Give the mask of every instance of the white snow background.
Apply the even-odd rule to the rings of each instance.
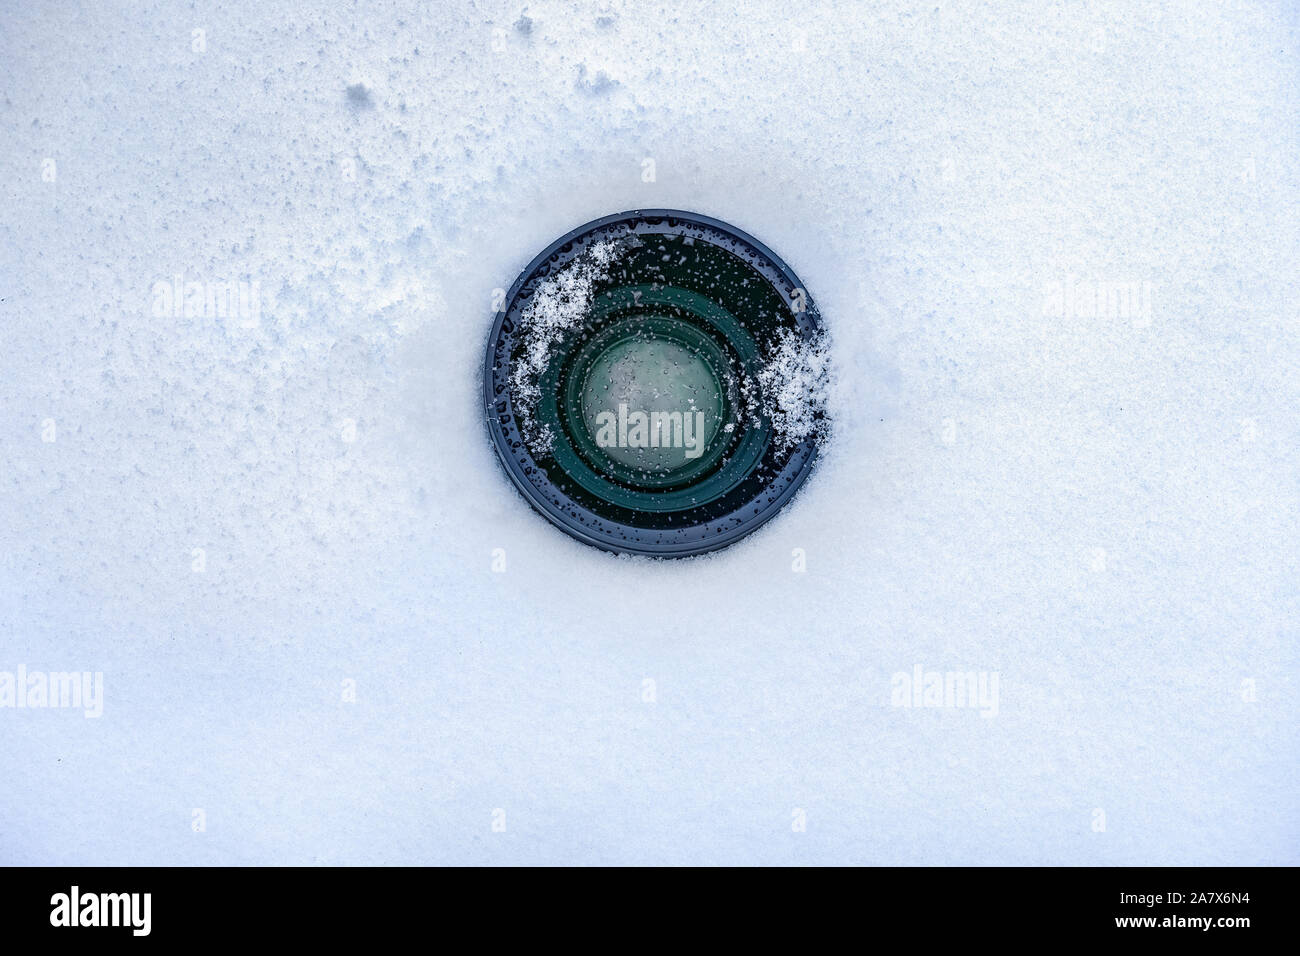
[[[1300,205],[1300,16],[1291,2],[741,4],[513,4],[8,2],[0,20],[0,670],[103,671],[105,712],[0,708],[0,863],[900,863],[1299,864],[1297,642],[1300,637]],[[619,558],[576,544],[534,514],[507,482],[484,432],[479,375],[495,297],[548,242],[593,217],[636,207],[684,208],[727,220],[774,248],[811,290],[834,341],[836,432],[816,474],[779,518],[731,550],[679,563]],[[925,670],[998,672],[999,711],[892,707],[892,675]],[[258,281],[260,321],[154,314],[154,285],[179,273],[189,282]],[[1067,316],[1051,305],[1053,284],[1132,282],[1149,291],[1150,315]]]

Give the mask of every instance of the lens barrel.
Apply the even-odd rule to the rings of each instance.
[[[553,524],[580,541],[613,552],[666,557],[695,555],[728,546],[767,522],[794,495],[813,467],[825,431],[823,334],[817,308],[793,271],[757,240],[720,220],[676,210],[637,210],[604,217],[571,231],[540,253],[513,284],[493,322],[486,355],[484,381],[488,429],[506,472],[527,501]]]

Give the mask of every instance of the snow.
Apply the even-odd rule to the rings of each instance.
[[[92,5],[8,4],[0,11],[0,448],[0,670],[103,672],[103,712],[0,707],[0,863],[861,863],[1298,864],[1300,423],[1297,11],[1287,2],[695,5],[678,13],[635,3],[231,4],[208,8],[106,0]],[[572,541],[530,511],[500,470],[482,424],[480,369],[496,298],[547,243],[585,221],[633,207],[684,208],[732,222],[788,261],[816,301],[832,341],[834,434],[814,475],[780,516],[736,547],[674,563],[612,557]],[[896,706],[896,677],[926,671],[998,674],[998,708]],[[257,308],[215,315],[210,290],[257,282]],[[155,309],[156,284],[198,287],[197,309]]]
[[[597,242],[563,267],[541,281],[519,316],[524,350],[511,370],[510,381],[521,422],[521,432],[530,449],[544,454],[554,441],[550,429],[536,422],[537,406],[541,398],[539,380],[548,366],[556,348],[568,332],[587,320],[593,289],[607,275],[622,253],[619,245],[613,242]]]
[[[805,338],[789,330],[782,330],[770,356],[758,371],[758,392],[762,397],[762,413],[772,423],[778,447],[789,448],[810,437],[817,437],[820,444],[824,444],[830,433],[830,422],[827,416],[833,378],[831,346],[823,333]]]

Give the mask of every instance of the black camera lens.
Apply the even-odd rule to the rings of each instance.
[[[585,543],[616,552],[671,557],[697,554],[727,546],[765,523],[790,499],[809,474],[827,430],[825,407],[829,357],[817,310],[796,275],[773,253],[750,236],[716,219],[673,210],[646,210],[611,215],[576,229],[543,251],[514,283],[494,321],[486,355],[485,384],[489,431],[510,479],[534,508],[559,528]]]

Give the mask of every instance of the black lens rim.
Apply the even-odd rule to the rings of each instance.
[[[597,231],[606,239],[635,234],[671,232],[709,241],[712,232],[725,241],[713,243],[738,255],[747,248],[746,261],[776,289],[802,335],[821,331],[821,319],[810,294],[789,266],[760,241],[724,221],[691,212],[669,209],[646,209],[621,212],[590,221],[564,234],[535,257],[513,283],[493,319],[482,373],[487,428],[497,455],[512,483],[529,504],[549,522],[578,541],[609,552],[667,558],[694,556],[726,548],[764,525],[792,499],[812,471],[818,454],[818,441],[810,437],[791,448],[784,465],[744,505],[714,519],[681,527],[643,529],[598,515],[565,493],[535,461],[519,434],[509,388],[510,358],[513,352],[517,327],[508,319],[521,292],[567,262],[587,245],[578,241]]]

